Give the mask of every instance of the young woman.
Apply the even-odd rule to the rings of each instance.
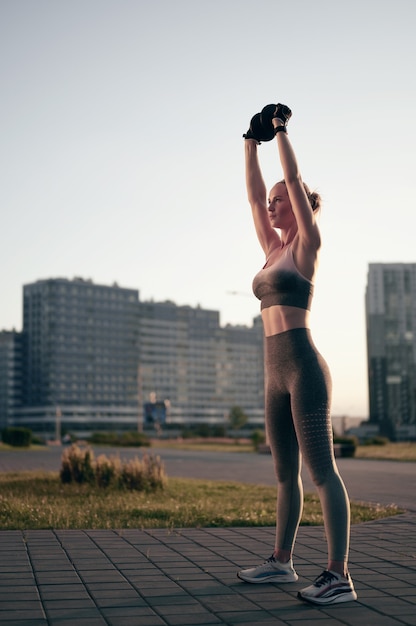
[[[265,339],[265,421],[278,485],[276,539],[273,554],[263,565],[239,571],[238,577],[247,582],[295,582],[298,578],[293,566],[292,555],[303,506],[303,489],[301,479],[301,463],[303,458],[317,487],[323,511],[328,548],[328,568],[315,579],[314,583],[299,592],[297,597],[318,604],[329,604],[355,600],[357,596],[347,566],[349,546],[350,514],[349,499],[334,458],[330,412],[331,392],[331,377],[327,364],[314,345],[310,329],[310,310],[321,239],[316,217],[320,207],[320,197],[303,183],[293,148],[287,134],[287,124],[292,112],[284,105],[278,104],[270,115],[270,105],[252,119],[249,131],[245,135],[246,186],[257,236],[265,254],[266,263],[253,280],[253,292],[260,300]],[[284,178],[273,186],[268,198],[258,159],[259,140],[268,140],[275,135]]]

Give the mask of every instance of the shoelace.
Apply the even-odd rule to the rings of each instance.
[[[337,580],[337,577],[335,575],[328,571],[324,571],[321,575],[317,577],[317,578],[314,582],[314,586],[319,587],[320,587],[334,580]]]

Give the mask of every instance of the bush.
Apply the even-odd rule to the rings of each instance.
[[[60,472],[61,483],[94,483],[101,488],[106,488],[111,486],[143,491],[154,491],[165,486],[166,479],[164,467],[159,457],[144,455],[142,460],[136,458],[124,463],[117,457],[107,457],[101,454],[95,461],[93,452],[89,447],[84,450],[73,444],[62,453],[62,464]]]
[[[135,431],[131,431],[123,433],[118,439],[119,443],[118,445],[126,447],[150,447],[150,441],[148,437],[143,433]]]
[[[386,437],[378,436],[374,436],[374,437],[366,439],[363,444],[364,445],[366,446],[373,445],[383,446],[388,444],[390,440]]]
[[[130,490],[147,491],[155,491],[163,488],[166,481],[164,469],[159,457],[153,457],[148,455],[144,455],[142,460],[136,458],[129,461],[123,466],[121,474],[121,484]]]
[[[125,447],[150,447],[150,441],[146,434],[136,431],[129,431],[121,434],[105,432],[99,432],[93,433],[89,439],[89,443]]]
[[[104,455],[100,455],[96,460],[94,469],[95,471],[95,481],[98,486],[104,488],[108,487],[111,485],[115,485],[119,483],[122,470],[121,462],[118,457],[109,458]]]
[[[116,436],[114,433],[102,432],[94,432],[87,440],[91,443],[107,445],[115,445]]]
[[[207,438],[213,435],[212,434],[211,426],[208,424],[203,423],[195,427],[195,435],[196,435],[203,438]]]
[[[265,443],[266,439],[266,436],[264,431],[257,429],[252,433],[251,438],[251,440],[255,449],[258,450],[259,446]]]
[[[226,428],[224,425],[218,424],[212,426],[212,436],[221,438],[225,437],[227,433]]]
[[[211,425],[206,423],[202,423],[202,424],[185,427],[181,430],[181,436],[183,439],[201,437],[199,438],[220,437],[225,437],[227,432],[226,427],[221,424]]]
[[[94,467],[93,469],[94,459],[94,452],[89,447],[82,451],[77,445],[71,445],[62,453],[62,464],[60,474],[61,482],[66,483],[76,482],[79,483],[93,483],[95,478]]]
[[[355,436],[336,436],[335,434],[334,439],[334,443],[339,444],[351,444],[357,446],[358,444],[358,438]]]
[[[354,436],[334,436],[334,442],[336,455],[337,455],[336,448],[339,447],[340,456],[350,458],[355,456],[356,449],[358,444],[358,439]]]
[[[22,427],[7,427],[1,430],[1,436],[3,443],[7,444],[14,447],[29,447],[31,443],[32,439],[32,430]]]
[[[31,438],[31,444],[45,446],[46,444],[45,440],[41,438],[41,437],[32,433]]]

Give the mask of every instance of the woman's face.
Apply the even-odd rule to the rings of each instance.
[[[293,221],[294,217],[286,186],[284,183],[278,182],[271,190],[269,196],[269,201],[268,212],[271,224],[275,228],[280,228],[286,226]]]

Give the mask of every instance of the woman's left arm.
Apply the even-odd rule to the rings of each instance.
[[[287,190],[297,224],[300,243],[304,247],[310,247],[316,251],[320,248],[320,235],[318,225],[307,194],[305,190],[294,150],[285,129],[276,133],[279,154]],[[273,127],[285,127],[284,123],[278,118],[273,118]]]

